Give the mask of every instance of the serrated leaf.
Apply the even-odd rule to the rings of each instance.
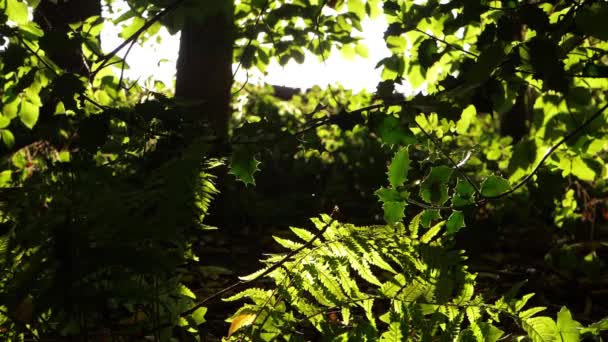
[[[500,195],[506,192],[511,189],[509,182],[505,179],[501,177],[497,176],[489,176],[481,185],[480,191],[483,197],[495,197]]]
[[[534,342],[543,342],[556,341],[556,336],[557,328],[555,322],[551,318],[542,316],[532,318],[522,321],[522,326],[524,330],[532,340]]]
[[[383,203],[397,201],[401,201],[402,199],[400,194],[398,190],[382,187],[376,191],[374,193]]]
[[[428,228],[432,223],[434,221],[441,219],[441,216],[439,210],[433,209],[427,209],[422,212],[420,219],[420,222],[423,227]]]
[[[407,179],[409,170],[410,161],[409,156],[408,147],[406,146],[399,150],[395,155],[390,164],[388,168],[388,174],[389,182],[392,187],[396,188],[403,185]]]
[[[459,208],[474,203],[474,198],[475,190],[469,182],[465,180],[459,179],[457,184],[454,189],[454,193],[452,197],[452,203],[454,207]]]
[[[558,332],[562,342],[576,342],[580,340],[580,332],[581,324],[573,319],[571,313],[566,307],[562,307],[557,315],[557,326]]]
[[[447,220],[446,225],[446,229],[448,234],[453,234],[457,232],[462,228],[466,226],[465,224],[464,217],[463,213],[460,211],[458,211],[454,210]]]
[[[392,224],[398,222],[402,220],[404,216],[404,212],[406,205],[406,201],[401,201],[399,202],[386,202],[383,204],[384,214],[384,218],[387,223]]]
[[[446,166],[439,166],[437,167],[432,167],[431,170],[420,186],[420,196],[425,202],[437,205],[442,205],[447,202],[449,198],[448,193],[448,183],[453,171],[452,169]]]
[[[255,185],[254,175],[259,169],[258,167],[260,163],[255,157],[254,151],[248,148],[238,148],[233,151],[231,158],[230,169],[229,173],[233,175],[240,181],[246,184],[250,184]]]

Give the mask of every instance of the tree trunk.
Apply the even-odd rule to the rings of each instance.
[[[226,141],[228,133],[228,124],[231,116],[230,99],[231,101],[232,71],[234,36],[232,13],[219,12],[196,20],[190,19],[181,32],[180,49],[177,65],[176,88],[175,93],[176,99],[180,100],[189,105],[189,111],[194,122],[207,122],[217,138],[221,141]]]

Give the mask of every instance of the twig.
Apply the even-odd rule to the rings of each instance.
[[[448,47],[449,47],[462,52],[476,58],[480,57],[478,55],[472,52],[466,50],[458,45],[452,44],[448,42],[443,39],[437,37],[417,28],[414,28],[414,30],[427,36],[432,39],[442,43]]]
[[[121,50],[126,46],[139,38],[139,36],[170,12],[178,7],[184,0],[176,0],[159,12],[149,20],[144,23],[144,25],[125,40],[109,53],[104,56],[96,62],[101,63],[92,73],[93,76],[102,69],[107,66],[108,61],[113,57]]]
[[[417,126],[424,134],[426,136],[432,141],[435,146],[448,160],[452,164],[454,168],[459,174],[462,177],[474,188],[475,193],[479,196],[481,196],[481,193],[478,187],[461,169],[458,163],[455,162],[446,151],[444,151],[437,140],[429,133],[417,122],[414,119],[414,121]]]
[[[257,27],[260,21],[270,2],[270,0],[266,0],[262,7],[261,7],[259,15],[258,15],[254,24],[254,27]],[[242,64],[242,54],[235,69],[232,76],[233,80],[235,78],[236,74],[240,68]],[[243,50],[244,53],[251,45],[254,39],[253,37],[250,37],[246,45]]]
[[[118,84],[118,90],[122,88],[124,73],[126,66],[126,59],[131,51],[136,41],[137,40],[133,40],[129,46],[122,60],[121,65],[121,69],[120,76]]]
[[[501,194],[493,196],[483,196],[482,200],[478,202],[480,203],[486,200],[492,200],[501,198],[506,196],[514,192],[523,186],[527,181],[533,177],[542,165],[551,154],[558,148],[563,144],[580,133],[597,118],[608,108],[608,104],[606,104],[597,111],[590,117],[586,120],[578,127],[570,133],[565,136],[557,143],[549,148],[545,153],[543,157],[529,174],[523,179],[514,187],[507,191]]]

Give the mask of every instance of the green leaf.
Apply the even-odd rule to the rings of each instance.
[[[241,147],[234,150],[231,157],[230,168],[229,173],[235,176],[239,180],[246,184],[250,184],[255,185],[255,180],[253,176],[259,169],[258,167],[260,163],[255,157],[254,151],[249,148],[245,147]]]
[[[439,210],[433,209],[427,209],[422,212],[422,213],[420,217],[420,223],[424,228],[428,228],[433,222],[441,219],[441,216]]]
[[[401,201],[402,199],[400,194],[398,190],[392,189],[382,187],[375,192],[375,193],[379,198],[382,202],[384,202]]]
[[[5,116],[0,114],[0,128],[5,128],[9,126],[11,121],[10,118],[9,118]]]
[[[2,139],[7,148],[11,148],[14,146],[15,140],[14,136],[11,131],[5,129],[1,129],[0,132],[2,136]]]
[[[4,5],[6,6],[5,11],[6,15],[8,16],[9,20],[14,21],[16,24],[21,25],[28,23],[28,8],[27,3],[16,0],[5,0]]]
[[[448,193],[448,183],[453,171],[452,169],[446,166],[439,166],[437,167],[432,167],[428,175],[420,185],[420,196],[425,202],[438,205],[442,205],[447,202],[449,198]]]
[[[441,221],[434,226],[430,229],[420,238],[420,242],[424,243],[428,243],[438,234],[445,223],[445,221]]]
[[[503,336],[504,332],[500,329],[491,324],[484,322],[480,322],[479,325],[481,329],[484,338],[484,342],[495,342],[497,341]]]
[[[509,190],[510,190],[510,186],[509,182],[505,179],[501,177],[497,176],[489,176],[481,185],[481,189],[480,189],[482,196],[487,197],[495,197],[501,195]]]
[[[20,109],[19,114],[21,121],[24,125],[30,129],[34,127],[38,119],[39,115],[39,106],[36,105],[26,100],[22,100]]]
[[[470,105],[462,112],[461,117],[456,124],[456,130],[458,134],[466,134],[470,126],[474,121],[477,117],[477,114],[476,109],[474,105]]]
[[[383,204],[384,214],[384,218],[387,223],[392,224],[398,222],[402,220],[404,216],[404,212],[406,205],[406,201],[401,201],[399,202],[386,202]]]
[[[558,332],[562,342],[578,342],[580,339],[580,335],[579,331],[581,327],[581,324],[573,319],[571,313],[566,307],[562,307],[557,315],[557,326]]]
[[[197,309],[191,314],[191,317],[196,326],[197,326],[205,322],[206,322],[205,315],[207,311],[207,308],[205,307],[201,307]]]
[[[588,166],[586,162],[580,156],[576,156],[571,162],[571,171],[573,175],[582,180],[589,181],[593,181],[596,176],[596,172]]]
[[[598,2],[588,6],[583,6],[577,13],[575,20],[576,27],[586,35],[590,35],[602,40],[608,40],[608,28],[606,24],[606,18],[608,18],[608,3],[604,2]]]
[[[355,46],[355,53],[361,57],[366,58],[370,57],[369,56],[369,52],[368,48],[365,44],[359,43]]]
[[[522,326],[524,330],[532,340],[534,342],[541,342],[556,341],[556,336],[557,328],[555,323],[552,318],[541,316],[532,318],[522,321]]]
[[[408,147],[406,146],[399,150],[395,155],[390,164],[388,168],[388,173],[389,183],[395,188],[403,185],[407,179],[409,170],[410,161],[409,156]]]
[[[452,198],[452,202],[453,206],[458,208],[466,206],[474,203],[474,198],[475,190],[469,182],[465,180],[459,179],[457,184],[454,190],[454,194]]]
[[[453,234],[457,232],[462,228],[466,226],[463,213],[460,211],[458,211],[454,210],[447,220],[446,225],[446,229],[448,234]]]
[[[375,195],[379,197],[383,204],[384,214],[384,218],[386,222],[390,224],[398,222],[402,220],[404,216],[404,211],[406,204],[404,197],[407,197],[407,191],[404,195],[398,191],[394,189],[390,189],[382,187],[375,192]]]

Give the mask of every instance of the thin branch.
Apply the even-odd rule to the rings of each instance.
[[[133,47],[135,44],[136,40],[133,40],[129,46],[122,60],[121,65],[121,69],[119,81],[117,86],[118,88],[117,90],[124,88],[122,86],[125,68],[126,68],[126,60]]]
[[[453,167],[459,174],[462,177],[474,188],[475,193],[479,196],[481,196],[481,193],[478,187],[461,169],[458,163],[452,159],[448,153],[442,149],[439,142],[418,123],[414,119],[414,121],[417,126],[424,134],[426,136],[430,139],[438,150],[446,157]]]
[[[257,27],[260,21],[270,2],[270,0],[266,0],[262,7],[261,7],[259,15],[258,15],[254,24],[254,27]],[[236,76],[236,75],[242,64],[242,54],[235,69],[232,76],[233,80]],[[244,52],[250,47],[255,37],[251,37],[244,48],[243,51]]]
[[[175,9],[186,0],[176,0],[159,12],[149,20],[145,22],[143,26],[135,32],[125,40],[109,53],[104,56],[96,62],[101,63],[92,73],[93,76],[102,69],[107,66],[108,61],[113,57],[117,55],[119,51],[125,47],[138,39],[140,35],[150,28],[153,25],[161,20],[167,14]]]
[[[565,136],[557,143],[549,148],[545,153],[543,157],[534,168],[530,174],[529,174],[514,187],[504,193],[498,195],[492,196],[483,196],[482,200],[478,202],[480,203],[486,200],[493,200],[501,198],[506,196],[514,192],[523,186],[529,180],[534,176],[542,165],[551,154],[558,148],[563,144],[574,137],[580,133],[596,119],[601,116],[604,111],[608,108],[608,103],[607,103],[586,120],[578,127],[570,133]]]
[[[427,36],[432,39],[442,43],[447,46],[456,50],[460,51],[473,57],[477,58],[480,57],[476,54],[472,52],[466,50],[458,45],[452,44],[448,42],[443,39],[437,37],[417,28],[414,28],[414,30]]]

